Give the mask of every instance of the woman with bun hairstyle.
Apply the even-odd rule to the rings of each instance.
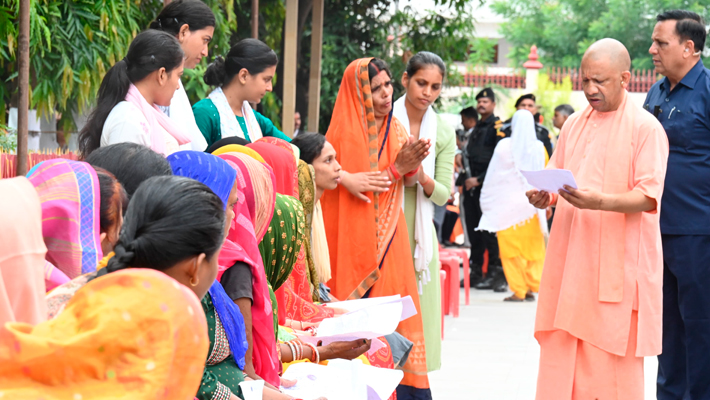
[[[253,142],[265,136],[271,136],[290,141],[289,137],[275,127],[272,121],[253,109],[249,103],[259,104],[266,93],[272,91],[272,82],[278,62],[277,54],[264,43],[256,39],[244,39],[234,45],[225,57],[217,57],[207,70],[204,77],[205,83],[217,87],[207,98],[200,101],[193,106],[193,110],[196,122],[209,146],[221,139],[235,136]]]
[[[190,142],[189,136],[185,130],[162,112],[157,106],[169,106],[180,80],[183,70],[184,53],[176,37],[164,32],[150,29],[137,35],[130,46],[126,57],[115,64],[105,75],[99,89],[97,103],[86,124],[79,134],[79,149],[84,159],[98,148],[116,143],[131,142],[146,145],[160,154],[167,155],[179,150],[179,146]]]
[[[211,9],[202,0],[174,0],[167,5],[150,25],[151,29],[161,30],[175,36],[184,52],[185,56],[183,65],[184,69],[193,69],[204,57],[208,56],[208,46],[213,37],[215,28],[215,17]],[[181,150],[189,150],[204,151],[207,147],[207,143],[196,124],[191,104],[181,81],[179,81],[179,86],[172,98],[169,106],[161,108],[171,119],[186,130],[189,135],[191,143],[181,146]]]

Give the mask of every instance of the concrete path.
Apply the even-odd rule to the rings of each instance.
[[[448,315],[445,320],[445,338],[443,342],[442,369],[429,375],[434,400],[474,399],[479,400],[534,400],[538,367],[539,347],[533,336],[536,303],[508,303],[501,300],[510,294],[471,290],[471,303],[468,307],[464,305],[463,289],[461,289],[461,305],[459,319]],[[646,359],[645,367],[646,381],[646,400],[655,399],[655,379],[657,368],[656,357]]]

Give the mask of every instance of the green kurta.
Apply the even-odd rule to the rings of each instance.
[[[244,373],[239,368],[230,352],[228,340],[221,324],[218,319],[212,300],[211,296],[208,292],[201,302],[206,317],[208,328],[208,333],[210,340],[209,355],[203,375],[202,382],[197,395],[197,400],[218,400],[229,399],[229,391],[242,399],[242,393],[239,383],[244,380]]]
[[[441,363],[441,290],[439,276],[439,264],[438,242],[435,229],[432,230],[434,249],[434,255],[429,267],[431,281],[423,287],[423,292],[420,296],[420,303],[422,314],[426,351],[427,368],[429,372],[440,369]],[[435,173],[433,178],[435,182],[435,188],[430,197],[431,201],[435,204],[441,206],[445,205],[450,197],[452,182],[456,145],[454,129],[437,114],[437,136],[435,146]],[[415,246],[414,233],[416,210],[416,186],[405,188],[405,217],[408,229],[411,250],[413,256]]]
[[[193,107],[193,111],[196,123],[198,127],[208,143],[208,147],[222,138],[220,116],[218,110],[210,98],[197,102]],[[261,130],[263,136],[273,136],[290,142],[291,139],[278,129],[271,120],[254,110],[255,116]],[[242,130],[246,135],[245,140],[252,141],[248,136],[246,123],[243,117],[235,116]]]

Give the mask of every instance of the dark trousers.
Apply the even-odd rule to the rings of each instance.
[[[470,264],[472,268],[471,274],[481,276],[484,259],[484,253],[488,249],[489,263],[489,271],[491,266],[500,266],[501,264],[497,239],[495,233],[475,230],[478,225],[482,215],[480,204],[481,187],[479,186],[473,190],[464,192],[464,202],[466,222],[466,226],[468,233],[471,246],[470,251]]]
[[[459,218],[459,214],[452,211],[446,210],[444,222],[442,228],[442,235],[443,241],[450,241],[451,236]]]
[[[663,311],[663,331],[662,354],[658,356],[659,366],[657,382],[657,399],[662,400],[691,400],[710,399],[710,235],[662,235],[664,258]]]

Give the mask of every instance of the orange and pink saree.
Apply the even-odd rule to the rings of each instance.
[[[419,389],[429,389],[423,332],[418,293],[402,204],[405,184],[400,180],[393,183],[387,192],[377,194],[369,193],[370,203],[358,199],[341,186],[332,191],[326,191],[321,200],[331,261],[332,278],[328,283],[336,297],[343,300],[394,295],[411,296],[419,313],[399,324],[397,331],[415,344],[406,364],[400,368],[406,373],[401,384]],[[325,136],[336,150],[338,160],[344,170],[351,173],[383,171],[394,162],[408,136],[403,126],[390,115],[379,131],[376,126],[368,70],[369,58],[353,61],[345,71],[335,105],[331,124]]]

